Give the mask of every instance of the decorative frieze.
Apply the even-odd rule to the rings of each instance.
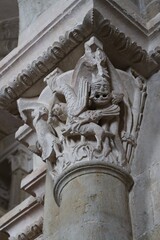
[[[64,36],[60,36],[59,41],[60,42],[56,42],[43,53],[44,54],[34,61],[25,69],[11,82],[1,90],[0,99],[0,104],[1,108],[5,108],[9,109],[12,102],[13,102],[23,95],[23,93],[29,89],[33,85],[38,81],[48,75],[61,60],[71,51],[77,46],[85,40],[89,35],[94,34],[104,43],[104,48],[110,47],[110,46],[116,50],[118,54],[122,54],[128,62],[129,66],[133,66],[138,72],[142,71],[142,75],[149,76],[151,72],[156,71],[157,63],[149,56],[145,50],[144,50],[123,33],[118,29],[112,25],[109,20],[104,19],[102,15],[96,10],[92,8],[85,17],[83,23],[77,26],[73,29],[67,32],[66,32]],[[142,69],[143,69],[142,64],[148,71],[143,72]]]
[[[34,239],[40,235],[42,234],[43,220],[42,216],[40,219],[33,224],[27,227],[26,228],[23,232],[24,233],[18,234],[18,235],[14,237],[10,237],[9,240],[30,240]]]
[[[1,218],[0,219],[0,231],[4,231],[4,232],[8,233],[9,239],[17,240],[22,239],[26,239],[28,240],[35,239],[41,235],[42,234],[43,222],[43,207],[41,204],[37,203],[36,199],[32,196],[30,196],[21,203],[14,208]]]

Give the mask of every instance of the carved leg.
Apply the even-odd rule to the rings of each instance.
[[[81,135],[81,142],[85,142],[85,136],[83,135]]]
[[[102,127],[95,123],[89,123],[82,125],[79,129],[79,133],[80,133],[86,136],[88,135],[92,135],[91,134],[95,136],[97,142],[96,149],[99,151],[103,150],[102,149],[102,142],[105,135],[105,133]]]
[[[126,162],[125,153],[122,142],[119,135],[118,131],[119,121],[119,117],[116,117],[112,123],[110,125],[110,130],[112,134],[113,132],[114,136],[113,141],[116,149],[118,152],[118,162],[123,166],[124,166]]]

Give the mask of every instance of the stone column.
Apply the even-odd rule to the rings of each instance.
[[[129,240],[133,239],[129,209],[128,193],[133,183],[131,176],[125,171],[119,168],[106,163],[104,162],[94,161],[92,162],[88,162],[80,163],[66,170],[58,178],[55,184],[54,190],[54,194],[56,201],[60,208],[59,216],[60,220],[59,239],[81,240],[83,239],[88,240],[92,239],[93,240],[113,240]]]
[[[114,67],[103,49],[103,44],[96,37],[92,37],[84,46],[85,50],[85,54],[80,58],[76,65],[74,70],[63,73],[61,69],[57,68],[47,76],[44,80],[48,86],[42,92],[35,102],[26,103],[24,98],[19,101],[19,107],[22,117],[32,128],[36,136],[35,142],[28,146],[48,164],[48,168],[44,220],[44,238],[48,240],[88,240],[92,239],[99,240],[133,240],[128,196],[133,184],[132,178],[130,175],[130,166],[133,159],[137,139],[143,114],[146,87],[142,78],[130,72],[125,72]],[[53,202],[51,191],[51,185],[53,185],[54,196],[55,202]],[[53,182],[48,179],[50,173]]]
[[[27,193],[20,189],[22,179],[29,173],[31,172],[33,163],[32,162],[32,154],[27,151],[24,150],[20,148],[15,152],[7,158],[11,161],[11,183],[10,194],[9,209],[11,209],[23,201],[28,195]]]

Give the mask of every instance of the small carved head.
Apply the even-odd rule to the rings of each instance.
[[[107,105],[111,102],[112,98],[112,96],[110,84],[106,77],[98,76],[97,77],[96,81],[93,81],[91,84],[90,100],[91,100],[93,104],[97,107],[102,107]]]
[[[37,121],[41,118],[42,118],[47,121],[48,115],[48,110],[44,107],[38,107],[40,108],[36,108],[32,111],[31,116],[37,120]]]

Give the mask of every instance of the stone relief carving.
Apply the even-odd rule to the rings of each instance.
[[[75,69],[64,73],[60,69],[56,69],[49,75],[45,79],[48,86],[44,89],[36,103],[31,102],[26,105],[23,102],[21,109],[21,115],[25,122],[33,128],[37,135],[37,142],[36,146],[30,146],[30,149],[41,156],[44,161],[48,161],[52,169],[53,176],[58,176],[64,169],[81,161],[91,161],[95,160],[104,161],[124,168],[128,170],[133,156],[137,138],[142,118],[146,95],[146,86],[144,80],[139,76],[131,72],[126,72],[115,69],[103,50],[103,44],[93,36],[89,41],[85,43],[85,54],[80,59],[76,65]]]
[[[59,41],[54,43],[37,59],[27,66],[27,68],[22,70],[22,72],[18,74],[18,76],[6,86],[3,87],[0,92],[0,108],[10,109],[12,103],[16,101],[20,97],[32,86],[38,81],[43,78],[47,76],[52,69],[72,50],[86,39],[89,35],[93,33],[97,35],[102,40],[104,44],[108,42],[112,43],[114,49],[116,49],[118,54],[123,54],[130,64],[132,66],[139,72],[143,69],[150,69],[151,74],[157,70],[157,64],[152,57],[148,55],[146,51],[144,50],[134,42],[122,32],[110,23],[110,21],[106,19],[95,9],[91,9],[85,17],[83,23],[70,30],[66,32],[64,36],[59,36]],[[146,75],[149,76],[150,72]],[[146,74],[146,72],[141,74]]]
[[[26,228],[23,232],[23,233],[16,235],[18,236],[10,237],[9,240],[30,240],[34,239],[40,235],[42,234],[43,223],[43,219],[42,217],[38,219],[35,223],[31,225],[26,227]]]

